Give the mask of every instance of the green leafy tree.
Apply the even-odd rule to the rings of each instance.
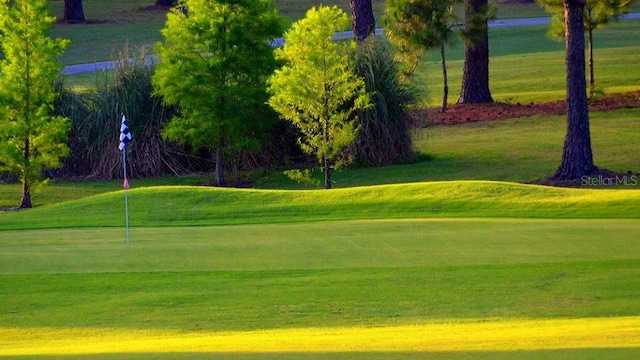
[[[163,133],[168,139],[190,146],[194,150],[215,150],[215,185],[224,186],[224,156],[228,153],[254,144],[265,128],[271,125],[267,120],[276,116],[268,116],[266,80],[277,66],[269,41],[282,34],[283,22],[272,3],[266,0],[184,0],[169,12],[166,24],[162,32],[166,42],[157,44],[157,53],[162,58],[153,77],[155,92],[169,104],[177,105],[179,113],[166,126]]]
[[[0,169],[19,175],[23,188],[20,208],[32,208],[31,189],[41,183],[42,169],[60,166],[60,158],[69,154],[66,141],[70,125],[67,119],[63,117],[50,115],[57,95],[53,87],[60,74],[61,66],[57,60],[69,42],[65,40],[48,38],[47,34],[55,18],[48,16],[47,0],[0,0],[0,36],[4,58],[0,63]]]
[[[590,92],[592,96],[595,94],[595,81],[593,41],[593,32],[607,24],[614,19],[629,12],[633,2],[630,0],[586,0],[584,7],[584,30],[587,34],[588,44],[588,55]],[[564,9],[562,0],[537,0],[540,5],[548,12],[552,14],[552,19],[548,33],[550,37],[558,41],[563,41],[565,37]]]
[[[305,152],[316,155],[324,170],[325,178],[325,188],[331,188],[331,168],[337,165],[342,150],[354,141],[356,133],[355,121],[352,115],[355,110],[365,108],[370,104],[363,79],[355,75],[350,55],[355,48],[355,42],[337,42],[332,40],[333,33],[344,29],[350,23],[347,15],[337,7],[321,7],[309,9],[304,18],[295,23],[285,34],[285,45],[276,51],[276,57],[285,62],[284,66],[275,72],[269,80],[269,90],[272,95],[268,103],[283,117],[294,124],[302,133],[299,143]]]
[[[399,53],[399,59],[407,64],[407,71],[405,75],[410,76],[414,71],[422,55],[431,49],[439,48],[440,52],[443,80],[443,98],[441,112],[446,111],[448,100],[448,80],[446,62],[446,45],[452,42],[455,27],[459,21],[454,12],[456,2],[452,0],[387,0],[387,24],[386,28],[387,36]]]

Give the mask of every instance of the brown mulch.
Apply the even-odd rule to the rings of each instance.
[[[483,104],[458,104],[450,105],[444,114],[437,108],[414,111],[413,117],[418,126],[437,125],[456,125],[468,123],[501,120],[542,115],[566,115],[566,100],[524,104],[491,103]],[[626,108],[640,108],[640,91],[620,94],[612,94],[596,100],[589,100],[589,111],[605,111]]]

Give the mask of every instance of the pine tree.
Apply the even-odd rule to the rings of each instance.
[[[69,42],[61,39],[52,39],[47,36],[48,31],[55,18],[48,16],[47,0],[1,0],[0,5],[0,27],[1,41],[4,58],[0,63],[0,169],[18,175],[23,185],[22,201],[19,208],[32,208],[31,188],[41,183],[41,173],[44,168],[53,168],[60,165],[60,158],[68,154],[66,142],[69,126],[68,119],[58,116],[51,116],[54,101],[57,95],[53,87],[62,69],[57,60]]]
[[[304,18],[295,23],[285,35],[285,45],[276,51],[276,57],[286,63],[269,80],[269,90],[272,95],[268,102],[281,116],[290,121],[300,130],[303,135],[299,142],[305,152],[316,155],[323,167],[325,175],[325,188],[331,188],[331,168],[335,166],[342,150],[354,141],[356,133],[355,123],[352,114],[355,110],[369,106],[369,97],[366,93],[364,80],[356,76],[350,63],[350,53],[355,47],[354,42],[336,42],[332,40],[333,34],[347,26],[349,21],[347,15],[337,7],[320,6],[309,10]]]

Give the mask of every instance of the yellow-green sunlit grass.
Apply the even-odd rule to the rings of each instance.
[[[131,211],[131,223],[133,227],[255,224],[360,219],[456,217],[571,218],[637,218],[640,192],[633,190],[640,180],[637,175],[628,175],[629,190],[576,189],[558,188],[503,182],[481,181],[454,181],[384,185],[327,190],[265,190],[199,187],[195,186],[162,186],[129,190],[129,203]],[[117,191],[21,212],[4,213],[0,218],[0,230],[17,229],[88,227],[122,226],[122,210],[124,193]]]
[[[440,352],[484,352],[491,353],[518,350],[592,349],[605,348],[637,348],[640,355],[640,317],[617,317],[612,318],[554,319],[531,320],[527,319],[487,319],[407,325],[375,327],[306,328],[219,332],[176,332],[161,330],[106,329],[98,328],[56,329],[49,328],[0,329],[0,356],[35,355],[49,356],[60,355],[120,354],[153,353],[290,353],[385,352],[408,352],[417,353]]]

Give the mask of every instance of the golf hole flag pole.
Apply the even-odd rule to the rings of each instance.
[[[129,230],[128,200],[128,194],[129,184],[127,176],[126,155],[126,147],[128,143],[132,140],[132,135],[129,128],[127,120],[123,113],[122,117],[119,140],[119,149],[122,153],[122,159],[124,174],[124,182],[123,186],[125,191],[125,214],[126,236],[126,243],[128,247],[130,241]]]

